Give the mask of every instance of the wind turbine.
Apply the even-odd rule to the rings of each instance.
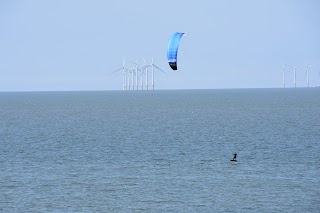
[[[307,87],[309,87],[309,68],[310,68],[317,65],[318,64],[311,64],[313,65],[306,66],[306,73],[307,83]]]
[[[283,83],[283,88],[285,88],[285,73],[287,70],[285,68],[286,66],[291,67],[292,67],[292,66],[285,64],[283,64],[282,67],[282,72],[283,80],[282,85]]]
[[[146,63],[145,59],[144,62],[145,60],[145,64],[144,66],[146,70],[146,86],[148,91],[148,67],[151,67],[151,76],[152,90],[154,90],[155,82],[154,84],[155,76],[154,74],[155,68],[159,70],[164,73],[165,73],[164,71],[157,66],[154,62],[154,54],[151,61],[151,63]]]
[[[164,71],[159,68],[159,67],[154,64],[154,55],[152,58],[152,64],[151,62],[152,70],[152,89],[154,92],[154,68],[158,69],[159,70],[164,73],[166,73]]]
[[[148,67],[147,63],[145,67],[146,71],[146,90],[148,90]]]
[[[284,63],[282,67],[283,81],[283,88],[285,88],[285,65]]]
[[[140,72],[140,76],[141,84],[140,87],[141,85],[141,90],[143,90],[143,70],[141,67]]]
[[[128,86],[129,90],[131,89],[131,85],[132,83],[132,90],[134,90],[134,73],[136,72],[134,72],[136,68],[135,66],[131,68],[129,70],[128,68],[129,74],[127,79],[128,81]],[[131,73],[131,77],[130,75]],[[130,83],[131,81],[131,84]]]
[[[293,74],[294,86],[296,89],[296,68],[300,66],[299,65],[297,66],[293,66],[285,64],[285,65],[290,67],[293,68],[294,72],[293,70]]]
[[[139,68],[138,60],[137,59],[137,63],[135,63],[137,66],[136,81],[137,86],[136,84],[137,90],[138,90],[139,85],[138,81],[140,78],[140,82],[141,90],[143,90],[143,70],[145,69],[146,63]],[[140,75],[138,75],[138,71],[140,71]],[[143,59],[145,62],[144,58]]]
[[[134,90],[134,69],[136,68],[132,68],[131,72],[132,74],[132,90]]]
[[[294,69],[294,86],[296,89],[296,68],[299,66],[295,66]]]
[[[143,66],[139,68],[139,62],[138,60],[135,62],[131,61],[129,61],[135,65],[135,68],[134,66],[133,70],[136,80],[135,79],[136,84],[135,87],[136,85],[136,90],[139,90],[139,79],[141,79],[141,90],[143,90],[142,80],[143,70],[142,70],[144,66]],[[140,74],[139,76],[139,72],[140,70]],[[133,79],[133,77],[131,78]],[[133,80],[131,81],[133,82]]]
[[[138,59],[137,62],[130,61],[130,62],[135,65],[131,68],[126,70],[129,72],[128,78],[127,76],[126,81],[128,81],[129,91],[131,87],[131,85],[132,83],[132,89],[133,91],[136,85],[136,90],[138,90],[138,85],[139,87],[138,80],[138,76],[139,78],[138,71],[142,69],[139,68]],[[131,72],[131,77],[130,75]],[[131,84],[130,83],[131,81]]]
[[[107,75],[110,75],[117,72],[122,70],[123,71],[122,78],[122,90],[127,90],[127,83],[126,85],[127,71],[128,73],[129,69],[125,68],[125,57],[124,55],[123,60],[122,67],[114,71]]]
[[[136,63],[135,62],[131,62],[135,64],[134,68],[132,68],[133,75],[132,76],[133,89],[134,91],[134,86],[136,86],[136,90],[138,90],[139,85],[138,80],[139,75],[138,77],[138,71],[140,70],[139,65],[138,59]],[[134,75],[136,79],[135,80],[134,82]],[[136,85],[133,84],[135,83]]]
[[[146,90],[148,90],[148,67],[151,65],[147,63],[144,57],[142,57],[142,58],[144,62],[144,66],[143,64],[140,68],[141,74],[140,73],[141,86],[141,90],[143,90],[143,77],[144,71],[145,69],[146,81]]]
[[[139,89],[138,76],[139,64],[138,66],[139,63],[137,59],[137,64],[136,71],[135,76],[136,74],[136,90],[138,90]]]

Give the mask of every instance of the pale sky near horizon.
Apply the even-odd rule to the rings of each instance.
[[[235,0],[217,1],[203,0],[193,1],[171,0],[154,1],[142,0],[116,0],[112,1],[94,0],[49,0],[45,1],[35,0],[21,1],[13,0],[0,2],[0,91],[115,90],[122,90],[122,79],[121,72],[108,76],[113,71],[121,67],[123,56],[127,57],[126,67],[134,66],[127,60],[143,62],[142,56],[150,60],[154,51],[156,64],[166,72],[166,74],[156,72],[155,89],[205,89],[228,88],[265,88],[282,87],[282,63],[297,66],[297,87],[306,86],[305,65],[319,63],[310,70],[310,87],[319,83],[320,63],[320,1],[314,0],[247,0],[239,1]],[[188,34],[181,41],[178,56],[178,71],[172,71],[167,63],[166,54],[167,46],[170,36],[176,31]],[[287,67],[286,86],[293,87],[293,73],[291,68]]]

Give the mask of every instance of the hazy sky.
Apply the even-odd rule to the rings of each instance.
[[[148,0],[86,0],[34,0],[20,1],[0,1],[0,91],[67,90],[121,90],[121,72],[111,76],[106,75],[121,67],[123,55],[129,60],[143,62],[141,57],[151,59],[154,50],[156,64],[164,70],[167,74],[156,73],[156,89],[194,89],[282,87],[281,64],[299,65],[297,72],[297,87],[305,86],[305,66],[315,63],[319,64],[310,71],[310,86],[316,86],[320,68],[320,1],[316,0],[250,0],[228,0],[224,1],[200,0],[195,1],[171,0],[152,1]],[[168,41],[171,35],[177,31],[186,33],[180,44],[178,60],[178,71],[172,71],[167,63],[166,52]],[[287,67],[287,85],[293,87],[293,71]],[[127,61],[127,67],[134,66]]]

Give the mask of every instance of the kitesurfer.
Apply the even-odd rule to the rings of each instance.
[[[236,161],[237,153],[235,151],[233,154],[233,161]]]

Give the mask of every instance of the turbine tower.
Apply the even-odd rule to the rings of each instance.
[[[128,79],[128,90],[130,90],[130,72],[127,79]]]
[[[125,68],[125,57],[124,55],[123,60],[122,67],[114,71],[107,75],[110,75],[122,70],[123,71],[122,76],[122,90],[127,90],[127,71],[128,73],[129,69]]]
[[[125,88],[125,72],[123,72],[122,79],[122,89],[124,92]]]
[[[140,82],[141,90],[143,90],[143,78],[144,72],[145,70],[146,80],[146,90],[148,90],[148,67],[149,65],[143,57],[142,58],[144,62],[144,65],[141,66],[139,70],[140,70]]]
[[[310,68],[317,65],[318,64],[311,64],[313,65],[306,66],[306,73],[307,83],[307,87],[309,87],[309,68]]]
[[[143,57],[143,59],[145,63],[141,68],[142,70],[143,68],[146,72],[146,87],[147,91],[149,89],[148,86],[149,86],[148,83],[148,77],[149,79],[148,72],[148,68],[151,67],[151,82],[152,90],[154,90],[155,82],[154,84],[155,80],[155,76],[154,71],[155,73],[155,68],[159,70],[164,73],[165,73],[164,71],[160,69],[157,65],[155,65],[154,61],[154,57],[153,55],[151,62],[152,63],[147,63],[145,59]]]
[[[282,67],[283,81],[283,88],[285,88],[285,65],[284,63]]]
[[[293,68],[293,80],[294,86],[296,89],[296,68],[300,66],[299,65],[297,66],[293,66],[286,64],[284,65],[292,68]],[[284,67],[283,65],[283,69],[284,71]]]
[[[141,81],[141,90],[143,90],[143,81],[142,76],[143,78],[143,73],[144,65],[139,68],[139,61],[137,60],[136,62],[130,61],[132,63],[136,66],[133,68],[132,69],[134,73],[135,77],[135,84],[136,90],[139,90],[139,78]],[[134,85],[134,81],[132,76],[132,81]],[[139,76],[139,72],[140,70],[140,74]]]
[[[136,87],[138,87],[138,79],[137,75],[139,68],[137,63],[131,61],[129,61],[135,65],[131,68],[126,70],[130,73],[129,74],[127,77],[128,84],[129,90],[132,88],[132,90],[135,90],[135,84],[136,82]],[[135,82],[135,78],[136,76],[136,80]],[[138,88],[137,89],[138,91]]]
[[[140,84],[141,87],[141,90],[143,90],[143,71],[141,68],[140,73],[141,86]]]
[[[138,73],[139,67],[138,63],[139,63],[137,59],[137,64],[136,71],[135,76],[136,74],[136,90],[140,89],[137,87],[139,87],[138,78]]]
[[[152,58],[152,89],[154,92],[154,55]]]
[[[296,68],[299,66],[295,66],[294,69],[294,86],[296,89]]]
[[[146,89],[148,92],[148,66],[149,66],[146,62],[145,60],[145,62],[146,76]]]
[[[134,69],[131,70],[132,74],[132,90],[134,90]]]
[[[155,68],[164,73],[166,73],[156,65],[154,63],[154,57],[152,57],[151,68],[152,66],[152,90],[154,90],[154,84],[155,86],[154,81],[154,72]]]

